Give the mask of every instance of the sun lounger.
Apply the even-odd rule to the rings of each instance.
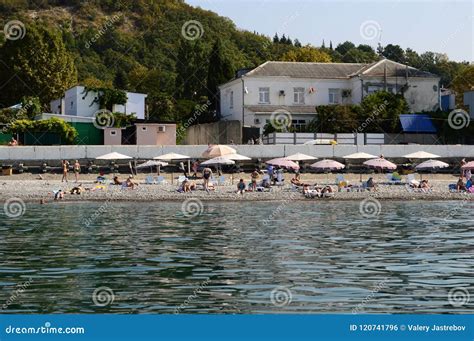
[[[398,185],[402,183],[401,178],[398,174],[394,174],[390,173],[386,175],[387,179],[387,183],[390,185]]]
[[[222,177],[221,175],[218,179],[218,185],[225,185],[226,179],[224,178],[226,177],[222,175]]]
[[[156,184],[161,185],[166,184],[167,182],[164,177],[165,176],[157,176],[155,180]]]
[[[154,176],[147,176],[145,179],[145,184],[151,185],[155,183],[153,177]]]

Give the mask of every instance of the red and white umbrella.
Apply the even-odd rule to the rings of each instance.
[[[397,165],[383,158],[377,158],[375,159],[369,160],[364,162],[363,164],[373,168],[381,169],[385,169],[394,170],[397,168]]]
[[[315,163],[310,166],[311,168],[323,170],[337,170],[345,168],[345,165],[336,161],[328,159],[324,159]]]
[[[462,165],[462,170],[474,170],[474,161],[471,161],[469,162],[463,166]]]
[[[285,158],[275,158],[277,159],[273,159],[266,161],[266,163],[274,166],[278,166],[280,167],[294,169],[296,170],[300,168],[298,164],[292,161]]]

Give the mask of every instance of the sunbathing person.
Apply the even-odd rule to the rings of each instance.
[[[370,191],[377,191],[377,187],[372,177],[370,177],[367,182],[366,185],[367,189]]]
[[[132,190],[135,189],[136,185],[137,186],[139,185],[132,181],[133,177],[131,176],[129,176],[126,181],[126,186],[127,188],[131,188]]]
[[[301,182],[300,178],[300,174],[298,173],[296,173],[294,177],[290,180],[291,184],[295,185],[296,186],[301,186],[305,185]]]
[[[84,189],[82,186],[82,184],[79,184],[79,185],[72,188],[70,192],[70,194],[75,194],[80,195],[81,193]]]
[[[113,181],[113,185],[122,185],[122,181],[119,180],[118,176],[114,176]]]
[[[181,187],[182,191],[185,193],[189,192],[191,191],[190,184],[189,180],[187,179],[186,179],[182,182]]]
[[[428,180],[422,180],[419,186],[419,188],[423,190],[425,192],[431,190],[431,186],[429,185]]]

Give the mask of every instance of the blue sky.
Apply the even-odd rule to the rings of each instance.
[[[298,39],[304,44],[309,43],[319,46],[324,38],[327,45],[331,39],[335,47],[338,43],[348,40],[358,44],[367,44],[376,47],[380,39],[384,46],[390,43],[397,44],[404,48],[410,47],[420,53],[427,51],[446,53],[450,59],[458,61],[465,60],[474,61],[474,10],[473,1],[458,0],[446,1],[436,0],[432,1],[382,0],[377,1],[339,0],[185,0],[191,5],[212,11],[229,18],[240,28],[272,36],[277,32]]]

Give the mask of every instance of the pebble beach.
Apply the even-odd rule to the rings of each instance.
[[[330,184],[336,192],[331,197],[310,199],[305,198],[303,194],[292,190],[289,181],[292,175],[286,174],[285,186],[274,186],[271,191],[259,192],[247,192],[242,195],[236,193],[236,184],[240,178],[244,178],[247,184],[250,178],[248,174],[235,175],[233,180],[230,175],[226,175],[227,181],[224,185],[217,186],[215,190],[208,193],[201,189],[196,190],[189,193],[179,193],[176,178],[171,185],[171,174],[164,175],[167,180],[167,184],[153,185],[144,184],[146,175],[140,174],[133,180],[140,185],[135,189],[123,189],[119,186],[106,184],[102,185],[94,183],[95,175],[82,175],[77,184],[71,177],[69,182],[61,182],[59,175],[49,174],[42,175],[43,179],[38,179],[38,175],[30,174],[19,174],[9,177],[0,177],[0,201],[6,201],[12,198],[18,198],[22,200],[31,202],[43,200],[50,201],[54,199],[53,191],[61,190],[66,193],[62,201],[182,201],[188,198],[196,198],[203,201],[268,201],[323,200],[361,200],[370,196],[379,200],[465,200],[474,201],[474,195],[463,193],[449,193],[448,184],[456,182],[456,177],[452,175],[427,175],[423,178],[429,179],[433,191],[427,193],[410,191],[404,183],[400,185],[388,185],[383,174],[373,175],[378,187],[377,191],[351,192],[344,191],[338,192],[335,183],[335,175],[313,174],[302,174],[302,181],[306,183]],[[344,174],[346,180],[355,185],[359,184],[359,175],[353,174]],[[68,192],[79,183],[87,190],[78,195]],[[125,179],[128,175],[120,174],[120,179]],[[199,185],[203,180],[193,180]]]

